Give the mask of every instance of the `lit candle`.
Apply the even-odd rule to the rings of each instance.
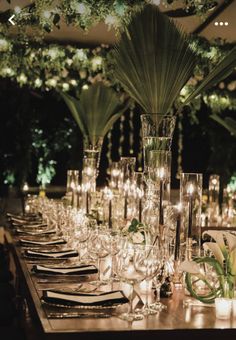
[[[194,187],[192,183],[190,183],[188,188],[187,191],[187,192],[189,196],[189,208],[188,225],[188,238],[191,238],[192,236],[192,217],[193,203],[193,199],[192,195],[194,191]]]
[[[232,306],[232,300],[227,298],[216,298],[215,301],[215,308],[216,318],[221,319],[230,319]]]
[[[176,231],[175,246],[174,259],[177,260],[179,259],[180,242],[180,237],[181,221],[181,203],[179,203],[177,207],[178,212],[177,217]]]
[[[90,199],[89,195],[90,197],[89,193],[90,185],[88,182],[86,185],[85,191],[86,189],[86,214],[89,214],[89,197]]]
[[[233,298],[232,301],[233,316],[235,319],[236,317],[236,298]]]
[[[108,194],[109,202],[109,211],[108,222],[109,228],[112,228],[112,200],[113,194],[111,190],[110,190]]]
[[[160,186],[160,191],[159,208],[159,224],[162,225],[164,224],[163,207],[162,208],[163,194],[163,183],[164,173],[165,175],[164,170],[164,168],[163,167],[159,169]]]
[[[142,189],[138,188],[137,191],[139,200],[138,204],[139,214],[139,221],[141,224],[142,220],[142,201],[143,193]]]
[[[124,203],[124,219],[127,219],[128,203],[128,196],[129,184],[129,180],[127,180],[127,181],[124,185],[125,196]]]
[[[79,184],[77,187],[77,208],[80,208],[80,201],[82,188]]]

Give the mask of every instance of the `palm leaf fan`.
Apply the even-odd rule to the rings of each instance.
[[[97,83],[92,85],[87,89],[82,90],[79,100],[65,93],[61,93],[61,95],[65,101],[79,127],[85,139],[93,146],[97,144],[100,138],[104,138],[114,123],[128,107],[127,101],[122,103],[114,91],[101,83]]]
[[[232,119],[231,117],[227,117],[224,119],[220,117],[216,114],[212,114],[210,117],[221,125],[231,133],[231,135],[236,137],[236,120]]]
[[[125,31],[121,35],[120,41],[116,45],[114,51],[115,65],[116,63],[115,75],[129,95],[141,106],[146,113],[160,113],[167,114],[177,98],[181,90],[191,76],[196,63],[197,58],[195,53],[190,47],[187,35],[183,32],[164,14],[160,12],[157,6],[151,5],[147,5],[142,12],[138,13],[132,20]]]
[[[197,96],[208,89],[212,86],[213,86],[230,75],[236,66],[236,47],[234,47],[220,62],[216,65],[206,77],[193,92],[189,95],[181,106],[178,110],[179,112],[183,106],[187,104]]]

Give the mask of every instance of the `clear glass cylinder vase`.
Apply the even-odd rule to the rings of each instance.
[[[186,250],[186,257],[189,261],[194,257],[199,257],[201,249],[201,215],[202,193],[202,174],[196,173],[181,173],[180,180],[180,199],[182,210],[182,231],[184,235]]]
[[[149,152],[152,150],[157,150],[170,151],[171,149],[172,139],[176,121],[176,117],[171,115],[167,115],[156,113],[145,114],[141,115],[142,137],[143,146],[144,164],[144,171],[146,172],[148,164],[149,158]]]

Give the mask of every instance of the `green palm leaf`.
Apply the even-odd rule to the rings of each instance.
[[[197,96],[208,89],[212,86],[224,79],[231,73],[236,66],[236,47],[234,47],[226,56],[223,60],[220,61],[206,77],[192,93],[187,97],[182,106],[187,104]],[[177,110],[181,112],[181,109]]]
[[[138,13],[132,20],[128,26],[126,31],[121,34],[120,41],[115,45],[114,54],[116,66],[115,71],[115,76],[120,82],[129,95],[141,106],[146,113],[168,113],[183,87],[191,76],[196,62],[196,54],[191,50],[187,36],[165,15],[159,11],[157,6],[147,5],[142,12]]]
[[[82,91],[79,100],[65,93],[61,93],[61,95],[65,101],[80,129],[84,138],[88,140],[91,145],[96,145],[100,137],[104,138],[106,134],[115,122],[128,107],[128,102],[121,102],[114,90],[111,89],[101,83],[97,83],[88,87],[90,88]]]
[[[216,114],[212,114],[210,117],[221,125],[225,128],[233,135],[236,137],[236,121],[230,117],[227,117],[224,119],[220,117]]]

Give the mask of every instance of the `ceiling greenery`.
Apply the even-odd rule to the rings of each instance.
[[[42,32],[50,32],[55,28],[60,29],[62,22],[87,30],[99,22],[105,22],[109,28],[114,28],[118,30],[122,29],[129,21],[132,15],[141,9],[148,3],[159,5],[163,5],[168,15],[172,17],[193,15],[204,16],[217,5],[219,1],[200,0],[196,1],[190,0],[98,0],[36,0],[23,7],[19,6],[12,7],[0,13],[0,30],[4,30],[6,27],[11,25],[8,20],[11,15],[15,15],[14,19],[20,32],[30,26]],[[39,33],[34,37],[38,39],[42,37]],[[5,1],[11,5],[11,0],[5,0]],[[175,9],[173,11],[173,4]]]

